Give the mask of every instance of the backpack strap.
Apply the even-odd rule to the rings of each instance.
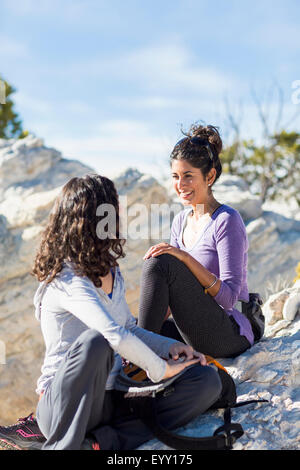
[[[151,396],[130,398],[130,402],[133,409],[144,423],[151,430],[155,437],[168,446],[177,450],[231,450],[234,444],[244,433],[241,423],[231,423],[231,408],[236,408],[253,403],[269,401],[264,399],[251,400],[240,402],[228,407],[224,411],[224,424],[216,429],[213,436],[201,437],[191,437],[179,435],[165,428],[159,423],[156,406],[156,402],[155,393]]]
[[[158,439],[165,444],[174,449],[181,450],[230,450],[237,439],[242,436],[244,432],[242,426],[237,423],[231,423],[231,415],[230,408],[227,408],[224,413],[224,425],[216,429],[213,436],[205,437],[194,437],[182,436],[168,430],[161,425],[158,421],[155,396],[147,397],[131,398],[131,406],[143,422],[147,425],[154,435]]]
[[[236,408],[250,404],[254,403],[258,403],[262,402],[269,403],[269,401],[265,399],[251,399],[253,400],[249,400],[238,402],[231,406],[231,408]]]
[[[238,423],[231,423],[231,407],[227,407],[224,412],[224,424],[215,430],[214,435],[215,436],[223,435],[225,441],[225,445],[224,449],[232,449],[234,444],[238,438],[240,438],[244,433],[242,426]]]
[[[163,427],[159,422],[156,403],[156,394],[163,391],[165,397],[174,390],[171,384],[177,377],[172,378],[161,387],[149,387],[146,383],[148,379],[146,373],[136,366],[131,364],[123,369],[124,376],[118,375],[119,385],[126,384],[125,388],[120,387],[119,390],[126,391],[124,397],[128,399],[130,403],[130,408],[144,423],[152,432],[155,437],[168,446],[174,449],[181,450],[229,450],[233,448],[233,444],[245,433],[240,423],[231,423],[231,409],[253,403],[262,402],[268,402],[268,400],[262,399],[256,399],[236,403],[236,395],[234,382],[224,367],[213,358],[209,356],[206,356],[208,364],[212,364],[217,367],[224,388],[225,383],[226,393],[210,408],[224,408],[224,424],[216,429],[213,436],[201,437],[191,437],[179,435]],[[128,385],[128,379],[130,379],[130,383]]]

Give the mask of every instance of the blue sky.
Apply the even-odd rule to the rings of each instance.
[[[242,135],[260,138],[261,130],[257,113],[251,94],[253,89],[261,101],[268,104],[271,126],[276,122],[277,102],[276,85],[282,89],[285,104],[282,123],[288,122],[300,106],[292,103],[292,83],[300,78],[300,0],[217,0],[210,2],[199,0],[171,0],[146,2],[135,0],[120,1],[98,0],[0,0],[0,74],[16,87],[15,102],[25,128],[45,140],[45,144],[60,149],[65,157],[76,158],[91,166],[99,172],[111,176],[130,165],[157,176],[168,173],[166,162],[170,151],[180,136],[180,129],[200,120],[219,126],[226,144],[230,139],[230,128],[226,114],[225,98],[230,104],[230,110],[240,124]],[[299,116],[292,126],[299,129]]]

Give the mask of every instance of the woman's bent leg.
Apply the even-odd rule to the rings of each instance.
[[[42,397],[37,408],[37,418],[39,426],[47,440],[43,447],[44,450],[58,450],[62,449],[79,450],[87,432],[97,426],[101,422],[108,423],[112,413],[112,405],[109,399],[109,395],[105,390],[106,382],[114,361],[114,353],[105,338],[95,330],[85,330],[77,339],[70,348],[63,360],[51,384]]]
[[[150,258],[144,262],[142,274],[138,324],[143,328],[160,334],[168,306],[170,306],[173,317],[180,334],[188,344],[198,351],[216,357],[229,357],[239,355],[251,346],[248,340],[239,334],[239,327],[214,300],[209,294],[205,294],[202,285],[184,264],[173,256],[166,254],[156,257]]]
[[[157,396],[157,409],[158,419],[161,425],[167,429],[172,430],[185,425],[203,413],[212,406],[220,396],[222,388],[221,382],[218,373],[212,368],[208,366],[195,365],[183,374],[173,383],[174,391],[165,396],[160,392]],[[128,406],[128,399],[122,398],[122,400],[119,395],[115,402],[115,416],[114,420],[110,426],[102,426],[94,430],[92,433],[100,445],[103,450],[131,450],[154,438],[153,434],[150,430],[136,415],[132,414],[122,415],[122,411]]]

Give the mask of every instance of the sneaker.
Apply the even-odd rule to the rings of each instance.
[[[90,438],[85,438],[81,446],[81,449],[79,450],[100,450],[100,446],[99,443],[94,440]]]
[[[10,426],[0,426],[0,447],[9,450],[40,450],[46,440],[39,428],[36,420],[33,416],[33,412],[30,415],[24,418],[19,418],[17,424]]]

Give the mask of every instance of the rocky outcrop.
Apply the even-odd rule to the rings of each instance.
[[[265,301],[268,295],[290,285],[295,277],[295,270],[300,258],[300,221],[294,220],[273,212],[264,211],[262,215],[258,218],[249,222],[246,227],[250,246],[248,257],[248,279],[249,289],[255,291],[258,289],[263,295]]]
[[[37,281],[29,274],[32,265],[39,238],[55,199],[61,188],[71,177],[94,173],[94,170],[78,162],[66,159],[57,150],[46,147],[41,139],[30,136],[21,140],[0,140],[0,331],[0,342],[5,343],[6,359],[5,365],[0,361],[0,423],[6,424],[16,420],[18,416],[26,415],[28,410],[35,409],[37,397],[34,391],[44,355],[44,345],[39,324],[35,319],[33,313],[33,296],[37,287]],[[129,223],[135,217],[139,221],[134,227],[137,233],[141,230],[151,235],[150,204],[170,203],[164,188],[153,178],[130,169],[119,176],[115,182],[120,195],[125,203],[123,209],[129,213]],[[127,300],[133,312],[137,311],[139,293],[138,288],[142,258],[152,240],[147,237],[127,240],[126,249],[127,257],[120,262],[122,272],[126,273]]]
[[[222,174],[221,176],[214,186],[214,195],[219,202],[227,204],[239,211],[245,223],[246,223],[250,220],[258,218],[262,215],[262,206],[260,198],[252,194],[247,183],[241,178],[237,176],[226,174]]]
[[[239,210],[245,222],[249,239],[249,290],[263,294],[268,291],[268,283],[276,284],[278,275],[287,282],[287,286],[270,290],[274,296],[266,295],[264,309],[267,322],[267,327],[265,339],[237,359],[226,361],[226,365],[236,379],[239,396],[269,396],[270,405],[255,405],[251,408],[235,410],[234,417],[243,424],[246,433],[237,445],[243,448],[282,448],[293,448],[297,442],[296,430],[299,425],[299,356],[297,350],[300,344],[298,304],[299,286],[291,284],[300,258],[300,221],[266,209],[255,196],[251,195],[247,186],[241,179],[223,174],[214,189],[217,199]],[[56,150],[46,147],[42,140],[30,136],[22,140],[0,140],[0,342],[5,343],[6,355],[6,364],[0,365],[0,424],[8,424],[35,409],[37,397],[34,391],[44,355],[44,346],[39,324],[34,318],[32,300],[38,282],[29,274],[38,241],[55,198],[63,184],[73,176],[81,176],[95,171],[81,163],[66,159]],[[133,313],[137,314],[140,275],[143,255],[149,246],[167,237],[172,217],[181,208],[173,192],[148,175],[143,175],[135,169],[129,169],[114,180],[127,215],[127,232],[126,257],[120,262],[127,286],[127,299]],[[201,417],[184,431],[196,435],[210,433],[215,423],[220,421],[220,414],[216,412]],[[155,205],[172,205],[172,213],[165,211],[155,213]],[[155,448],[163,448],[160,443],[151,442]]]
[[[295,276],[295,269],[300,259],[300,221],[291,216],[292,210],[286,202],[286,216],[283,212],[283,205],[273,202],[262,204],[260,198],[251,194],[247,183],[237,176],[224,174],[220,177],[215,186],[214,195],[218,201],[225,203],[239,211],[245,223],[249,241],[248,264],[248,285],[251,292],[260,292],[265,302],[271,293],[291,284]],[[270,207],[280,209],[279,213],[269,210]],[[297,213],[293,205],[293,215]]]
[[[264,307],[264,313],[267,319],[272,319],[271,324],[267,324],[265,335],[262,340],[240,356],[234,359],[218,359],[233,377],[237,389],[238,401],[243,401],[255,399],[265,399],[268,403],[257,403],[234,409],[232,413],[232,421],[242,424],[244,435],[234,444],[234,450],[298,450],[300,445],[300,299],[299,286],[288,291],[284,302],[281,292],[273,295],[273,299],[268,301]],[[196,437],[213,435],[214,430],[223,424],[223,410],[208,412],[197,418],[187,426],[178,430],[179,434]],[[155,439],[139,447],[140,450],[151,449],[169,449],[164,444]]]
[[[126,297],[132,312],[136,315],[138,311],[139,289],[140,277],[144,254],[151,245],[160,242],[165,231],[168,232],[172,218],[168,210],[155,215],[155,209],[158,205],[161,209],[165,205],[168,209],[172,202],[164,187],[151,176],[142,174],[137,170],[133,169],[129,169],[117,177],[114,182],[118,191],[121,207],[121,219],[123,222],[123,235],[126,239],[126,257],[120,261],[121,268],[125,275],[127,293]],[[179,205],[175,205],[178,211],[180,210]]]
[[[63,184],[72,177],[81,176],[94,170],[78,162],[64,159],[58,151],[46,147],[41,139],[29,136],[21,140],[0,140],[0,318],[0,341],[5,342],[6,364],[0,366],[0,419],[3,424],[15,421],[16,417],[26,415],[28,409],[35,409],[36,403],[35,385],[44,355],[44,346],[39,323],[34,319],[32,302],[37,283],[30,273],[39,237],[55,198]]]

